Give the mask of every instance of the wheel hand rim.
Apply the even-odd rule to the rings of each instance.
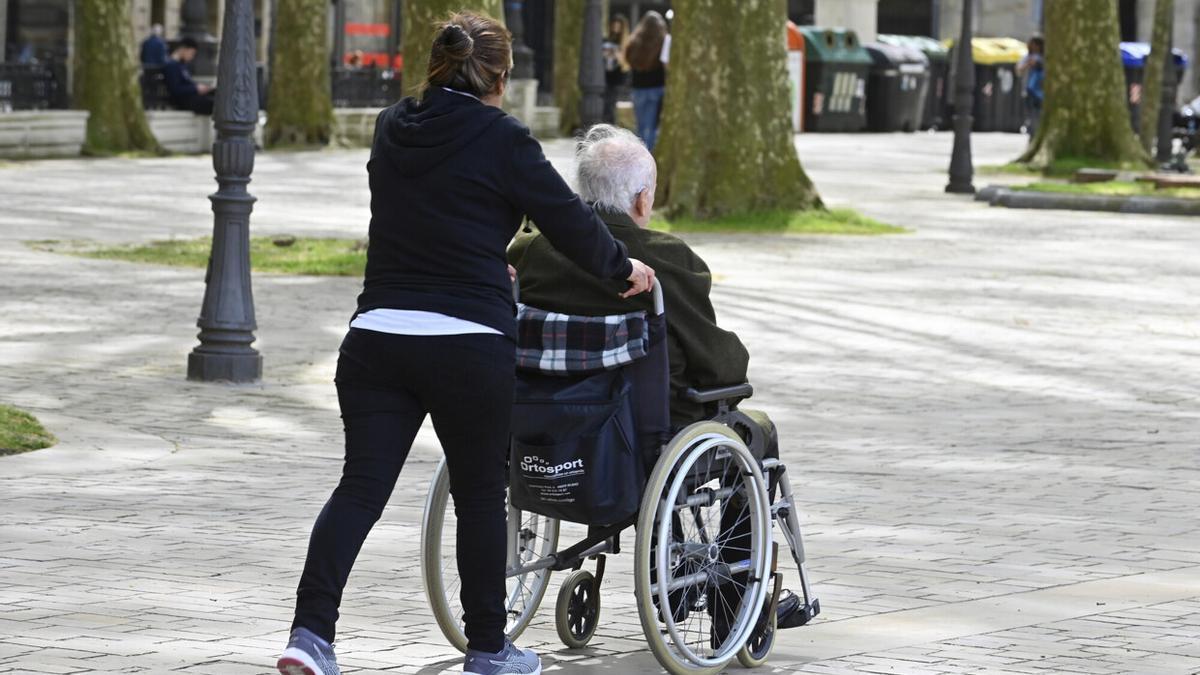
[[[670,579],[675,576],[675,567],[670,565],[673,545],[664,546],[662,542],[674,542],[672,535],[674,508],[663,508],[679,503],[679,495],[691,470],[706,453],[729,444],[729,440],[721,437],[703,436],[696,439],[677,465],[668,481],[670,486],[666,500],[659,500],[658,541],[655,566],[658,570],[658,596],[661,615],[671,639],[672,647],[687,661],[700,667],[713,667],[723,665],[746,640],[755,623],[741,616],[751,607],[760,607],[767,588],[758,580],[747,580],[741,603],[733,621],[738,627],[737,631],[728,635],[711,656],[702,656],[692,649],[690,641],[681,636],[670,599]],[[730,576],[722,575],[716,565],[710,565],[685,576],[695,576],[705,572],[703,590],[692,602],[687,602],[690,593],[685,592],[682,607],[689,609],[688,616],[706,614],[709,584],[721,575],[727,583],[739,583]],[[766,497],[762,492],[762,482],[740,480],[748,493],[747,508],[756,510],[760,523],[769,524],[765,513]],[[761,569],[766,546],[768,526],[759,528],[758,537],[752,538],[748,553],[752,567]],[[724,478],[731,466],[740,465],[739,476],[747,469],[745,456],[736,452],[726,452],[723,457],[718,453],[713,460],[725,460]],[[708,539],[699,512],[693,507],[688,507],[697,526],[698,538],[707,543]],[[697,632],[703,645],[704,630],[686,629],[685,634]],[[729,529],[732,533],[742,521],[741,515]],[[718,591],[714,595],[724,604],[723,594]],[[711,480],[693,487],[694,491],[708,484]],[[750,473],[761,479],[756,466]],[[687,518],[680,518],[681,530]],[[719,527],[717,535],[718,540],[723,532]],[[716,463],[710,459],[709,467]]]

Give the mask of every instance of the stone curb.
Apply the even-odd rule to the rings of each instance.
[[[987,201],[992,206],[1000,206],[1012,208],[1118,212],[1163,215],[1200,215],[1200,200],[1192,200],[1162,197],[1087,195],[1082,195],[1014,190],[1003,186],[989,185],[976,193],[976,201]]]

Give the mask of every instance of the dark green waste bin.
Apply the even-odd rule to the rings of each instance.
[[[929,83],[929,61],[921,51],[908,47],[891,45],[877,42],[864,45],[873,62],[869,75],[867,90],[867,130],[884,132],[899,131],[911,132],[919,129],[922,123],[926,94]]]
[[[927,36],[897,35],[879,35],[877,39],[881,43],[918,49],[928,58],[929,68],[928,83],[921,122],[919,128],[923,130],[949,128],[950,121],[946,108],[950,87],[948,49],[940,42]]]
[[[1025,43],[1011,38],[974,38],[972,51],[975,68],[975,81],[973,115],[974,119],[973,131],[1021,132],[1025,116],[1022,80],[1016,72],[1016,66],[1027,53]],[[950,58],[952,67],[955,62],[954,50],[952,46]],[[950,94],[950,107],[954,103]],[[954,75],[952,71],[950,78],[952,83]]]
[[[804,130],[811,132],[851,132],[863,130],[866,126],[866,87],[871,58],[859,42],[856,34],[850,30],[801,27],[805,42],[805,101]]]

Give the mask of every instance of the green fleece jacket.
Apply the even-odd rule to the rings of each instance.
[[[670,406],[673,425],[683,425],[705,418],[705,406],[682,399],[680,393],[688,387],[702,388],[738,384],[746,381],[748,352],[736,335],[719,327],[709,296],[712,280],[708,266],[682,240],[670,234],[641,228],[625,213],[596,209],[616,239],[624,243],[631,258],[639,259],[654,269],[663,286],[667,322],[672,396]],[[605,315],[653,309],[650,293],[623,300],[619,295],[626,287],[624,282],[603,281],[588,274],[554,249],[548,240],[535,231],[518,233],[508,250],[508,258],[519,274],[521,302],[546,310],[583,315]]]

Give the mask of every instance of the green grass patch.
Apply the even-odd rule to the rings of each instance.
[[[903,233],[906,229],[879,222],[849,209],[782,211],[729,217],[708,221],[654,219],[651,228],[671,232],[699,232],[833,235],[873,235]],[[366,261],[365,241],[349,239],[319,238],[295,238],[291,245],[281,246],[274,242],[285,237],[256,237],[251,239],[251,265],[254,272],[302,275],[362,277]],[[37,250],[101,259],[175,266],[206,267],[210,253],[211,238],[171,239],[139,244],[100,247],[86,242],[47,240],[25,242]]]
[[[32,415],[7,405],[0,404],[0,456],[16,454],[48,447],[56,443],[56,438],[42,427],[40,423]]]
[[[982,175],[1042,175],[1050,177],[1068,177],[1072,176],[1081,169],[1098,169],[1122,171],[1146,171],[1149,167],[1140,163],[1118,162],[1072,157],[1064,157],[1056,160],[1047,167],[1043,168],[1034,168],[1026,164],[1014,162],[1000,165],[984,165],[977,168],[976,172]]]
[[[1032,176],[1041,175],[1040,171],[1031,168],[1027,165],[1013,162],[1013,163],[994,165],[981,165],[975,168],[975,172],[979,175],[1011,175]]]
[[[1200,188],[1185,187],[1155,188],[1153,183],[1126,181],[1108,181],[1093,183],[1081,183],[1038,182],[1022,186],[1013,186],[1013,189],[1039,192],[1115,196],[1150,196],[1192,199],[1200,199]]]
[[[904,233],[907,229],[883,223],[850,209],[841,208],[828,210],[820,209],[797,211],[775,211],[731,216],[705,221],[686,219],[669,220],[657,217],[651,221],[650,227],[657,230],[676,233],[700,232],[711,233],[805,234],[816,235],[874,235]]]
[[[366,252],[365,242],[351,239],[315,238],[253,237],[251,241],[251,265],[255,272],[301,275],[336,276],[362,276],[365,268]],[[97,247],[68,242],[45,241],[28,243],[35,249],[103,259],[176,266],[206,267],[211,249],[211,237],[195,239],[179,239],[155,241],[143,244]],[[289,246],[279,246],[275,240],[295,239]]]

